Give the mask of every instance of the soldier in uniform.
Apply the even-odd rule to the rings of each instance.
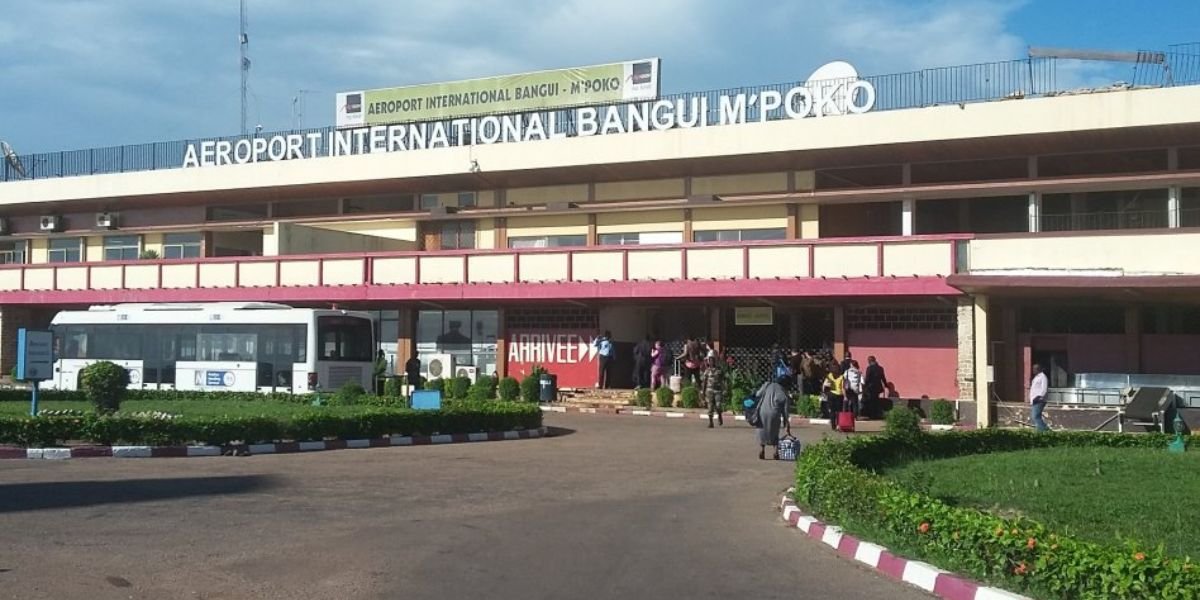
[[[724,371],[718,366],[715,356],[710,356],[705,359],[703,372],[701,378],[701,389],[708,407],[709,428],[714,428],[713,419],[715,413],[718,424],[723,425],[723,413],[725,401],[728,396],[727,383]]]

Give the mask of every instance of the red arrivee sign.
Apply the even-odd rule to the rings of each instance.
[[[530,373],[536,364],[557,376],[558,387],[593,387],[597,379],[597,349],[593,343],[595,336],[588,330],[509,330],[507,343],[507,367],[509,375],[519,379]]]

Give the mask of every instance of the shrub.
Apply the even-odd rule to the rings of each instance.
[[[384,382],[383,396],[387,398],[400,398],[402,395],[401,390],[400,379],[397,377],[388,377]]]
[[[424,383],[424,389],[442,392],[443,397],[446,397],[444,385],[444,380],[440,378],[435,378],[431,379],[427,379]]]
[[[899,438],[909,438],[921,435],[920,418],[916,412],[904,406],[896,406],[887,412],[884,433],[887,436]]]
[[[743,401],[752,394],[745,388],[739,387],[731,388],[731,394],[730,403],[733,407],[735,411],[740,411],[743,407]]]
[[[635,405],[644,408],[650,408],[652,405],[652,393],[650,389],[646,388],[640,388],[636,390],[634,401]]]
[[[821,406],[820,395],[806,395],[801,394],[797,399],[796,414],[809,418],[821,418]]]
[[[109,361],[100,361],[84,368],[80,374],[80,385],[88,401],[92,403],[97,414],[110,414],[117,411],[124,396],[129,382],[128,370]]]
[[[1163,448],[1171,436],[1162,434],[1129,435],[1094,432],[1063,432],[1048,436],[1029,431],[984,430],[930,435],[860,437],[811,445],[798,457],[795,499],[818,516],[878,543],[903,549],[942,568],[961,572],[994,584],[1048,598],[1155,598],[1172,599],[1193,598],[1200,587],[1200,568],[1189,560],[1165,556],[1161,549],[1140,548],[1132,541],[1120,546],[1083,542],[1024,517],[1006,518],[965,507],[953,506],[876,474],[879,469],[913,458],[938,458],[1059,446],[1082,446]]]
[[[497,393],[497,378],[484,375],[477,376],[476,382],[470,385],[467,393],[466,398],[473,401],[480,401],[495,400]]]
[[[151,260],[160,258],[159,254],[156,250],[150,249],[143,249],[139,254],[139,259],[147,260]]]
[[[466,399],[469,391],[472,384],[470,378],[463,376],[459,376],[451,379],[444,383],[446,386],[446,392],[443,396],[458,400]]]
[[[696,387],[689,385],[681,389],[681,406],[684,408],[694,409],[700,407],[700,395],[699,391]]]
[[[946,425],[952,425],[957,421],[953,404],[946,400],[940,399],[933,401],[930,411],[930,421],[935,424]]]
[[[531,373],[520,382],[520,394],[523,401],[529,403],[538,403],[539,399],[540,391],[539,374],[535,373]]]
[[[664,386],[659,388],[655,392],[656,402],[659,407],[665,408],[672,407],[674,402],[674,392],[668,387]]]
[[[498,388],[498,395],[500,400],[510,402],[515,400],[521,395],[521,387],[519,382],[513,377],[505,377],[499,381]]]
[[[444,404],[441,410],[417,411],[405,408],[380,408],[354,414],[313,411],[291,418],[264,416],[251,416],[161,419],[122,415],[51,417],[0,417],[0,444],[14,444],[30,447],[51,447],[70,440],[101,444],[170,445],[189,443],[221,444],[319,440],[329,438],[355,439],[374,438],[390,435],[428,435],[533,429],[542,426],[542,412],[535,406],[509,403],[454,401]]]
[[[368,394],[361,384],[356,381],[346,381],[338,390],[334,395],[331,403],[342,406],[349,406],[356,405]]]

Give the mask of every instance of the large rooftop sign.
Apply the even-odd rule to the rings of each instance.
[[[855,69],[846,62],[833,62],[821,67],[804,84],[750,93],[709,95],[701,94],[642,102],[617,100],[615,104],[554,109],[511,114],[448,118],[412,123],[377,124],[300,134],[287,134],[231,140],[206,140],[187,145],[183,167],[204,167],[322,157],[409,151],[482,144],[527,142],[553,139],[738,124],[776,120],[865,113],[875,107],[876,90],[870,82],[859,78]]]
[[[457,118],[489,114],[525,112],[555,108],[626,101],[653,100],[659,97],[659,59],[653,58],[610,64],[553,70],[460,81],[361,91],[336,93],[336,124],[338,128]]]

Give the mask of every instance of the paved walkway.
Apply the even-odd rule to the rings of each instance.
[[[546,424],[575,431],[552,439],[431,447],[336,451],[297,455],[134,460],[6,461],[0,465],[0,598],[433,598],[486,596],[503,599],[612,598],[812,598],[917,599],[930,597],[866,571],[785,526],[776,513],[778,498],[791,479],[791,464],[757,460],[753,430],[741,423],[710,431],[699,421],[552,414]],[[818,429],[795,430],[810,440],[825,434]]]

